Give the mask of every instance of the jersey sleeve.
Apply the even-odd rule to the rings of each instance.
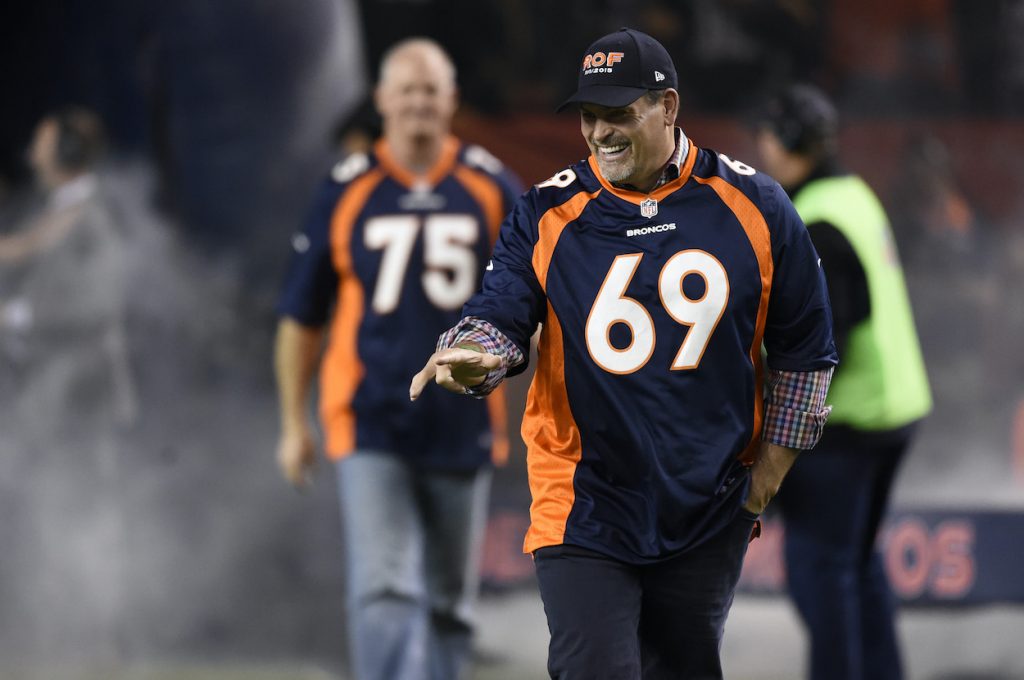
[[[831,314],[826,284],[820,261],[806,229],[791,202],[777,183],[766,189],[765,209],[771,233],[774,272],[764,338],[768,365],[773,369],[787,371],[815,371],[835,366],[838,362],[833,336]]]
[[[463,157],[466,164],[487,174],[499,188],[502,196],[502,216],[507,215],[512,209],[515,202],[524,191],[523,184],[517,175],[513,172],[501,161],[484,148],[478,145],[473,144],[466,147],[463,153]]]
[[[543,318],[546,307],[546,297],[533,268],[532,258],[536,235],[536,222],[530,199],[530,193],[520,198],[502,224],[492,257],[485,271],[480,291],[467,302],[463,309],[463,317],[475,317],[487,321],[513,342],[526,359],[529,355],[530,339]],[[519,374],[527,367],[528,359],[517,365],[509,367],[508,376]]]
[[[346,185],[340,184],[329,178],[320,187],[305,220],[302,230],[294,234],[291,240],[292,254],[277,307],[278,315],[289,317],[304,325],[316,327],[325,325],[329,317],[338,283],[338,278],[331,259],[330,229],[333,213]]]
[[[523,194],[524,190],[522,183],[516,175],[506,168],[495,177],[502,193],[503,209],[503,214],[508,215],[512,210],[519,197]]]

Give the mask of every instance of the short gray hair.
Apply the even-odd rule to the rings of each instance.
[[[653,105],[659,103],[668,89],[662,89],[655,89],[647,90],[644,96],[648,104]]]
[[[432,39],[424,37],[411,37],[402,40],[388,48],[383,55],[380,62],[378,76],[378,82],[383,82],[387,69],[394,60],[411,51],[422,50],[433,52],[439,56],[449,69],[452,83],[456,84],[456,69],[454,64],[447,52],[439,43]]]

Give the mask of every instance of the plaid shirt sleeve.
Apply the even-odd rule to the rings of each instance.
[[[797,449],[812,449],[820,438],[831,408],[824,403],[834,369],[830,367],[824,370],[805,372],[783,371],[768,369],[766,407],[762,437],[763,441]]]
[[[467,317],[440,336],[437,345],[437,350],[455,347],[465,343],[472,343],[480,346],[484,352],[494,354],[500,357],[502,361],[501,366],[491,371],[483,382],[476,386],[467,389],[466,394],[481,398],[491,393],[504,378],[509,368],[519,365],[525,360],[519,348],[500,331],[487,321],[476,317]]]

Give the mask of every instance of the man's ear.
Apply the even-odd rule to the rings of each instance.
[[[668,88],[665,92],[662,101],[666,123],[671,126],[674,126],[679,112],[679,94],[674,88]]]

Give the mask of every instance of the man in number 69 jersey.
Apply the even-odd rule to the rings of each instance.
[[[478,287],[498,229],[518,191],[500,162],[480,147],[464,146],[448,132],[456,101],[454,65],[437,43],[415,38],[392,47],[383,60],[374,100],[382,116],[384,135],[370,154],[354,153],[336,167],[322,187],[303,230],[293,238],[294,255],[279,306],[280,318],[275,355],[283,427],[277,457],[287,479],[301,485],[315,451],[306,409],[310,384],[321,353],[322,329],[329,325],[320,381],[320,407],[327,455],[337,463],[347,565],[348,615],[353,676],[359,680],[458,680],[467,660],[492,459],[502,460],[507,450],[502,395],[494,392],[487,401],[467,402],[440,390],[414,405],[407,400],[407,377],[419,367],[425,346],[459,320],[461,307]]]
[[[519,200],[504,223],[480,291],[463,308],[463,319],[439,339],[438,350],[411,382],[410,398],[426,398],[425,385],[432,379],[451,391],[480,396],[525,368],[531,334],[541,324],[537,365],[523,421],[533,502],[525,550],[533,555],[551,636],[548,663],[551,678],[721,679],[719,646],[745,550],[756,521],[801,449],[813,447],[829,414],[823,400],[836,362],[828,298],[817,254],[786,193],[772,179],[727,156],[695,146],[675,124],[679,106],[676,70],[666,50],[650,36],[625,28],[595,41],[581,60],[578,91],[562,106],[576,106],[591,156],[535,186]],[[767,372],[762,370],[762,343],[767,353]]]

